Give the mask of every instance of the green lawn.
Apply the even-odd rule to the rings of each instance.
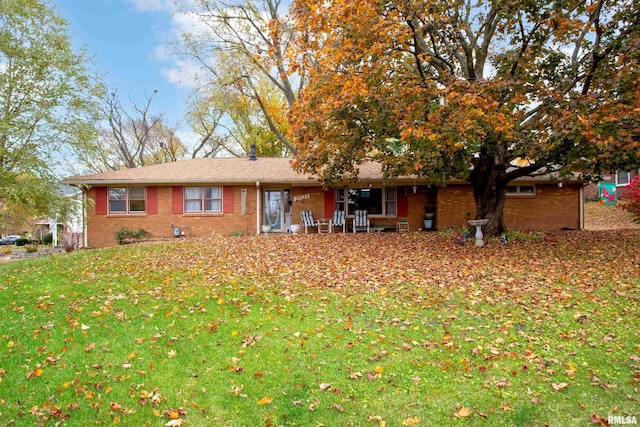
[[[82,252],[0,264],[0,425],[113,425],[258,426],[262,425],[327,426],[479,425],[494,426],[583,426],[609,416],[640,416],[640,307],[640,231],[551,233],[530,241],[511,240],[506,246],[492,240],[483,248],[455,244],[451,237],[432,233],[214,237]]]

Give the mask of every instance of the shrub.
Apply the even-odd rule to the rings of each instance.
[[[3,255],[9,255],[11,252],[12,251],[11,246],[7,245],[0,247],[0,254]]]
[[[16,240],[15,243],[16,246],[24,246],[29,243],[29,239],[24,238],[20,238]]]
[[[115,237],[118,241],[120,245],[137,242],[143,239],[150,237],[151,235],[150,233],[143,229],[134,230],[123,227],[119,231],[115,233]]]
[[[42,240],[42,244],[44,245],[48,245],[52,244],[53,238],[53,234],[51,233],[47,233],[43,235]]]
[[[619,198],[619,202],[618,206],[631,214],[634,222],[640,222],[640,175],[639,175],[632,179],[626,189],[625,193]]]
[[[30,243],[25,245],[26,253],[34,253],[38,251],[38,246],[39,245]]]

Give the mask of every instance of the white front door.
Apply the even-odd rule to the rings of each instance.
[[[289,232],[291,223],[291,207],[290,190],[286,189],[269,189],[264,191],[263,225],[269,225],[271,228],[271,232]]]

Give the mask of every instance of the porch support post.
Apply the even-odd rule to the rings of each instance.
[[[256,233],[258,236],[261,232],[261,201],[260,182],[256,180],[256,197],[257,201],[256,206],[257,211],[256,212]]]
[[[57,218],[50,218],[49,221],[49,225],[50,231],[52,235],[52,248],[54,248],[58,246],[58,242],[57,223]]]
[[[83,242],[83,247],[86,248],[88,247],[88,213],[87,209],[88,199],[88,192],[83,189],[82,194],[83,192],[82,199],[83,197],[82,204],[82,220]]]

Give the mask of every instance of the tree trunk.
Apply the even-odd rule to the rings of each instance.
[[[506,230],[503,213],[506,194],[506,189],[507,181],[505,175],[507,164],[505,160],[506,148],[499,144],[488,144],[481,149],[480,156],[470,174],[470,179],[473,189],[474,198],[476,205],[476,214],[475,219],[488,219],[489,223],[483,227],[483,232],[486,237],[492,237],[502,235]],[[491,150],[487,149],[488,145]]]

